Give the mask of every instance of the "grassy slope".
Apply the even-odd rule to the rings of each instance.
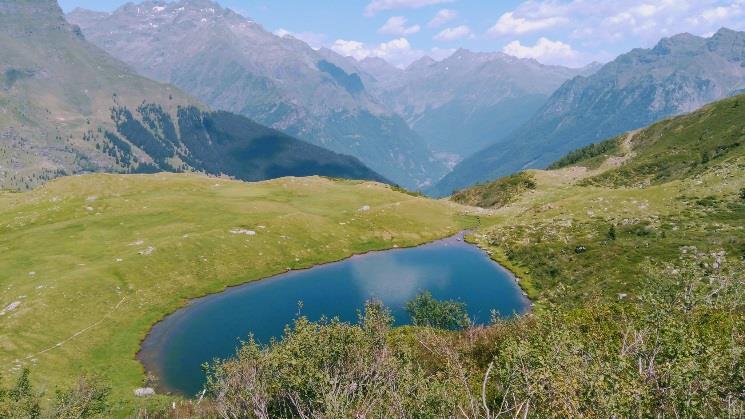
[[[133,388],[140,386],[144,374],[135,357],[139,341],[156,321],[183,304],[189,298],[222,290],[225,286],[239,284],[285,271],[340,259],[365,251],[418,244],[451,234],[469,225],[467,219],[458,215],[453,206],[396,192],[380,184],[310,178],[287,178],[252,184],[193,175],[158,174],[145,176],[91,175],[63,178],[28,193],[0,193],[0,302],[0,310],[16,300],[21,306],[0,318],[0,359],[3,375],[14,377],[19,367],[32,365],[35,378],[52,396],[54,385],[67,384],[84,371],[97,371],[113,383],[116,400],[130,400]],[[257,231],[255,236],[229,233],[235,227]],[[155,249],[147,256],[138,253],[151,247]],[[358,211],[367,204],[370,211]]]
[[[520,172],[500,179],[496,181],[471,188],[455,193],[450,199],[464,205],[478,206],[486,208],[500,208],[512,202],[525,192],[534,189],[536,185],[530,174],[524,172]]]
[[[617,299],[622,293],[631,297],[641,289],[647,266],[677,261],[686,251],[710,254],[724,251],[729,258],[745,258],[745,202],[738,196],[745,185],[745,109],[743,96],[723,101],[692,114],[661,122],[645,130],[618,139],[620,146],[611,148],[602,165],[592,153],[571,167],[552,171],[531,171],[537,185],[535,190],[525,192],[512,204],[494,211],[493,226],[484,228],[476,239],[502,262],[523,276],[523,285],[531,296],[551,297],[559,284],[568,286],[570,299],[577,301],[593,294]],[[615,240],[610,233],[611,225],[615,231]]]
[[[111,117],[111,108],[116,104],[134,109],[144,102],[160,104],[167,112],[175,115],[178,106],[193,106],[203,108],[198,102],[172,86],[160,84],[137,75],[125,65],[79,37],[64,20],[61,11],[54,1],[12,1],[0,6],[12,7],[9,13],[0,13],[0,48],[3,58],[0,67],[3,78],[0,88],[0,134],[9,128],[23,140],[0,142],[0,188],[23,189],[40,184],[45,171],[64,170],[68,172],[80,172],[83,167],[113,168],[113,161],[95,149],[93,144],[83,141],[83,134],[98,127],[115,132]],[[6,81],[8,72],[28,73],[11,84]]]

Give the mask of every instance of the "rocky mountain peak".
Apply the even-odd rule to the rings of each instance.
[[[406,70],[408,70],[407,71],[420,69],[428,67],[436,63],[436,61],[432,58],[428,56],[423,56],[409,65]]]
[[[68,32],[72,30],[65,20],[63,12],[55,0],[0,0],[0,31],[6,31],[10,33],[14,36],[31,35],[35,33],[44,33],[50,31],[64,31]]]

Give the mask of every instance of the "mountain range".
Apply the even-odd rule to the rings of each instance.
[[[745,33],[722,29],[709,38],[683,34],[661,40],[653,49],[635,49],[604,66],[593,75],[577,77],[563,84],[532,118],[510,135],[464,160],[433,189],[436,194],[447,195],[454,190],[528,168],[542,168],[572,150],[649,124],[671,116],[693,111],[708,103],[733,95],[745,88]]]
[[[128,173],[166,171],[197,171],[249,180],[256,180],[289,175],[319,175],[386,180],[356,159],[306,143],[242,117],[224,112],[215,112],[175,87],[146,79],[86,40],[78,28],[68,23],[55,0],[27,0],[23,1],[0,1],[0,101],[0,188],[27,189],[60,175],[97,171]]]
[[[369,82],[378,97],[405,120],[427,143],[436,153],[453,156],[456,162],[502,139],[530,118],[564,82],[579,75],[588,75],[598,69],[598,63],[580,69],[543,65],[532,59],[522,59],[502,53],[481,53],[460,49],[442,61],[436,61],[426,56],[415,62],[404,70],[384,65],[385,61],[372,58],[361,61],[360,67],[374,78]]]
[[[533,60],[515,58],[501,53],[476,53],[461,49],[440,63],[425,57],[402,70],[376,57],[360,61],[342,56],[327,48],[314,49],[292,36],[277,36],[267,31],[259,24],[209,0],[181,0],[176,2],[152,1],[126,5],[111,13],[101,13],[78,9],[67,15],[70,21],[80,26],[88,39],[148,77],[176,84],[215,108],[239,113],[280,130],[336,151],[352,154],[380,173],[409,188],[423,189],[440,179],[460,160],[504,137],[532,115],[562,83],[579,74],[590,74],[597,66],[579,69],[543,65]]]
[[[0,98],[5,102],[0,162],[8,184],[32,185],[60,174],[94,170],[125,171],[194,170],[255,180],[285,174],[321,174],[380,179],[441,196],[470,185],[529,168],[543,168],[570,151],[671,116],[693,111],[708,103],[745,90],[745,33],[723,29],[708,38],[684,34],[661,40],[653,49],[635,49],[605,65],[594,64],[580,69],[550,66],[500,53],[477,53],[462,49],[438,62],[426,56],[402,70],[377,57],[357,61],[326,48],[315,49],[292,36],[271,34],[259,24],[210,0],[149,1],[123,6],[110,14],[77,9],[66,17],[76,25],[67,25],[53,1],[3,2],[8,17],[15,8],[37,5],[56,9],[50,20],[64,36],[58,40],[30,17],[11,22],[9,16],[2,46],[10,59],[0,65],[3,89]],[[61,51],[68,51],[73,60],[60,60]],[[90,45],[88,39],[115,58]],[[201,133],[192,140],[192,129]]]
[[[170,82],[201,99],[214,108],[242,114],[259,122],[332,150],[353,155],[392,180],[410,188],[426,186],[446,173],[444,165],[437,161],[418,135],[397,115],[390,111],[368,92],[358,74],[347,72],[301,41],[290,37],[277,36],[263,29],[259,24],[209,0],[184,0],[179,2],[148,1],[138,4],[129,3],[110,14],[76,10],[68,15],[68,19],[81,27],[87,38],[116,57],[126,62],[143,75],[165,82]]]

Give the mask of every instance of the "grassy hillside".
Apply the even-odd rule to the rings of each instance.
[[[373,250],[417,244],[450,235],[469,224],[450,205],[397,192],[382,184],[310,178],[287,178],[252,184],[194,175],[90,175],[62,178],[26,193],[0,193],[0,337],[0,374],[14,378],[21,367],[32,367],[32,377],[50,398],[56,385],[72,383],[81,372],[97,372],[113,384],[115,400],[125,402],[131,398],[133,389],[142,385],[143,370],[135,358],[139,343],[153,324],[193,297],[216,292],[228,286]],[[368,205],[370,211],[358,211]],[[255,235],[243,234],[250,229]]]
[[[526,172],[535,182],[535,189],[524,192],[510,204],[495,211],[494,224],[477,237],[481,245],[491,250],[502,261],[524,275],[524,287],[534,296],[550,297],[557,287],[567,287],[572,301],[580,301],[594,295],[615,299],[632,297],[642,290],[645,273],[652,267],[675,262],[689,253],[699,255],[711,266],[745,258],[745,117],[744,97],[740,96],[722,101],[691,114],[664,121],[638,132],[631,133],[573,153],[555,164],[556,170]],[[471,203],[494,208],[495,196],[512,195],[512,182],[506,179],[461,192],[457,197],[465,195],[481,197]]]
[[[532,175],[528,173],[523,172],[502,178],[496,181],[457,192],[451,198],[452,201],[462,204],[487,208],[500,208],[516,200],[524,192],[535,189],[536,185]]]

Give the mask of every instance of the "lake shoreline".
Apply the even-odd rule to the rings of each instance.
[[[141,341],[136,357],[146,373],[162,378],[174,375],[165,372],[174,370],[174,358],[167,356],[168,350],[164,349],[171,345],[183,345],[183,330],[189,330],[196,316],[204,316],[204,310],[211,310],[210,306],[230,304],[230,299],[235,299],[234,295],[248,288],[267,286],[276,289],[277,285],[270,285],[274,282],[292,280],[296,276],[308,279],[303,273],[312,270],[323,270],[327,267],[333,272],[338,269],[335,265],[378,256],[382,253],[395,254],[416,248],[430,249],[436,252],[442,252],[442,247],[453,246],[471,248],[474,255],[478,254],[484,262],[501,273],[501,277],[494,277],[500,282],[508,281],[514,285],[509,288],[514,289],[514,297],[509,297],[520,307],[514,315],[528,314],[532,308],[532,303],[519,285],[519,281],[513,272],[492,259],[486,251],[465,239],[466,235],[472,233],[472,230],[463,230],[453,235],[423,243],[372,250],[362,253],[354,254],[338,260],[321,263],[299,269],[294,269],[252,280],[244,283],[226,287],[221,291],[189,299],[181,306],[155,323]],[[157,386],[158,393],[185,395],[183,390],[172,388],[163,379]],[[481,310],[481,322],[486,322],[483,304],[475,304],[474,309]],[[193,369],[195,362],[181,360]],[[204,336],[205,331],[208,335],[210,330],[202,330],[198,336]],[[262,291],[248,291],[252,294]],[[171,349],[171,356],[177,353]],[[172,383],[180,382],[171,379]],[[172,363],[167,366],[168,359]],[[504,314],[505,319],[510,314]],[[501,305],[494,305],[495,309]]]
[[[469,230],[456,231],[454,234],[450,232],[436,239],[402,246],[396,245],[386,248],[370,250],[358,253],[353,253],[347,256],[297,269],[289,269],[265,276],[259,278],[251,279],[232,285],[226,286],[213,292],[209,292],[185,299],[172,310],[149,325],[146,332],[142,333],[139,339],[137,352],[134,355],[134,359],[142,366],[143,377],[146,377],[151,371],[142,359],[143,345],[148,339],[156,328],[167,319],[170,318],[180,311],[185,309],[198,301],[236,289],[259,282],[265,281],[288,274],[296,272],[300,272],[324,266],[342,262],[357,257],[362,257],[376,253],[415,248],[455,238],[460,235],[465,235]],[[171,394],[171,392],[167,392],[164,394]],[[157,387],[162,386],[159,383]]]

